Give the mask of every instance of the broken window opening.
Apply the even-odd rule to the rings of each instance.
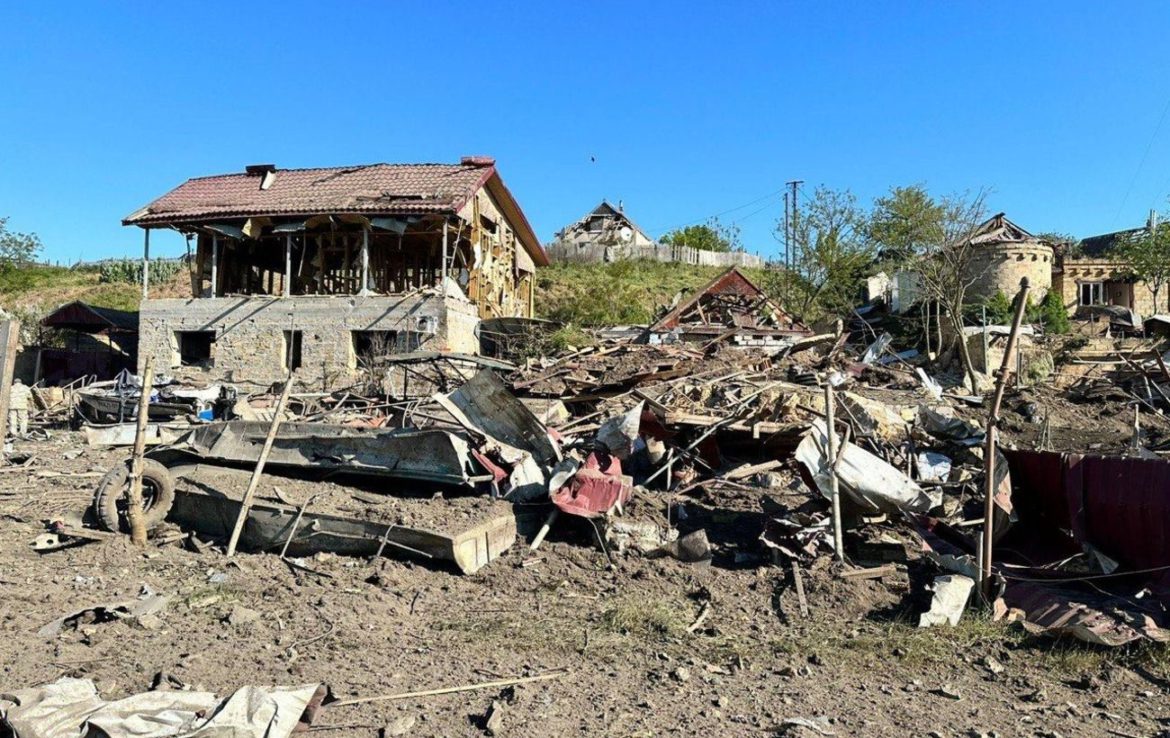
[[[1082,282],[1079,286],[1079,306],[1091,306],[1104,304],[1103,299],[1103,282]]]
[[[175,335],[178,348],[178,365],[182,367],[199,367],[208,368],[214,365],[214,358],[213,353],[215,342],[215,331],[177,331]]]
[[[383,357],[399,353],[415,351],[421,346],[420,334],[410,331],[378,331],[351,331],[352,348],[355,368],[370,369],[378,365]]]
[[[290,372],[299,369],[302,365],[303,331],[297,330],[283,330],[284,344],[284,366]]]

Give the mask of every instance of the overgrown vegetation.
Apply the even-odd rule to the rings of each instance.
[[[0,271],[9,273],[27,266],[35,261],[42,248],[41,241],[35,233],[22,233],[10,231],[7,226],[8,217],[0,218]]]
[[[98,266],[99,282],[113,284],[141,284],[142,278],[142,262],[138,260],[124,259],[120,260],[103,262]],[[150,283],[155,284],[172,280],[179,274],[185,271],[185,266],[180,260],[154,260],[150,262]]]
[[[650,323],[681,292],[685,295],[703,286],[725,269],[717,267],[707,267],[642,260],[597,264],[558,264],[540,269],[537,274],[536,312],[541,317],[559,321],[573,328]],[[758,281],[762,276],[762,270],[744,269],[745,274]]]
[[[659,239],[662,243],[675,246],[682,246],[714,252],[724,252],[743,251],[740,236],[740,226],[733,224],[724,224],[716,217],[712,217],[706,223],[691,225],[668,232]]]
[[[1052,334],[1067,334],[1071,329],[1071,324],[1061,297],[1055,289],[1051,289],[1040,303],[1036,304],[1029,298],[1026,304],[1024,319],[1026,323],[1043,325],[1045,332]],[[973,306],[968,311],[968,318],[977,323],[982,321],[982,315],[975,315],[976,310],[986,309],[986,318],[989,325],[1002,325],[1009,324],[1014,316],[1012,301],[1001,291],[997,291],[993,296],[985,301],[982,306]]]

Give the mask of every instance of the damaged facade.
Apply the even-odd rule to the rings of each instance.
[[[1136,276],[1120,253],[1120,248],[1129,238],[1148,230],[1148,226],[1109,233],[1083,239],[1078,244],[1066,244],[1058,259],[1054,282],[1070,315],[1082,315],[1099,306],[1117,306],[1131,309],[1142,316],[1149,316],[1167,311],[1167,304],[1155,305],[1152,291]]]
[[[1033,235],[1007,218],[1004,213],[998,213],[980,225],[969,240],[976,247],[968,267],[973,283],[969,294],[977,298],[990,298],[998,292],[1011,296],[1018,290],[1022,279],[1028,278],[1034,302],[1042,300],[1052,286],[1053,246]]]
[[[970,238],[970,243],[975,247],[966,268],[966,274],[970,284],[968,295],[974,300],[986,300],[999,293],[1009,296],[1015,294],[1023,277],[1029,280],[1034,302],[1039,303],[1053,286],[1055,262],[1054,248],[1051,244],[1027,231],[1006,217],[1005,213],[998,213],[979,225]],[[900,270],[891,277],[881,274],[871,278],[867,287],[871,297],[884,294],[893,312],[902,313],[916,305],[923,296],[917,273],[911,270]]]
[[[502,181],[492,158],[466,157],[458,164],[376,164],[364,166],[283,170],[270,165],[249,166],[244,172],[191,179],[123,220],[146,231],[144,262],[149,256],[149,231],[167,227],[185,233],[194,251],[190,298],[150,298],[146,281],[141,307],[139,365],[151,358],[158,372],[196,371],[214,379],[268,383],[295,369],[305,381],[321,381],[325,387],[349,378],[386,356],[419,350],[475,354],[478,350],[476,328],[481,318],[532,316],[535,266],[549,263],[520,207]]]

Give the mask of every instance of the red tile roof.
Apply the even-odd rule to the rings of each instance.
[[[342,212],[389,214],[451,213],[460,209],[496,170],[489,160],[473,160],[465,164],[377,164],[357,166],[303,169],[276,169],[270,187],[261,190],[264,174],[237,173],[193,178],[122,220],[126,226],[198,221],[226,217],[301,215]]]
[[[346,212],[385,215],[453,214],[462,208],[481,187],[487,187],[515,228],[519,238],[538,265],[548,265],[548,259],[528,221],[500,177],[491,157],[465,157],[460,164],[375,164],[345,167],[294,169],[274,169],[270,187],[261,189],[265,174],[242,172],[193,178],[123,219],[123,225],[153,226],[157,225],[206,223],[220,219],[262,216],[302,216]]]

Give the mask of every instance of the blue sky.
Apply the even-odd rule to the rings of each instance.
[[[1087,235],[1139,224],[1150,207],[1166,208],[1170,186],[1170,61],[1164,50],[1170,7],[1166,2],[878,2],[740,3],[616,2],[450,3],[4,3],[0,10],[0,210],[13,229],[40,233],[48,258],[65,262],[141,252],[141,233],[120,225],[120,218],[189,177],[238,170],[248,163],[273,162],[282,167],[339,165],[387,161],[456,161],[464,154],[491,154],[543,240],[605,198],[623,201],[632,217],[653,234],[727,210],[724,221],[738,221],[748,251],[777,254],[774,230],[786,179],[850,189],[864,202],[898,184],[921,182],[937,193],[993,187],[992,205],[1028,229]],[[179,253],[182,239],[160,235],[151,240],[156,252]]]

